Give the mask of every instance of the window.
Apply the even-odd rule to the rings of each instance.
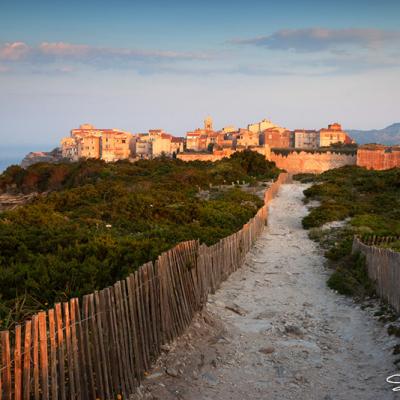
[[[124,139],[123,138],[122,143],[126,143],[126,140]]]

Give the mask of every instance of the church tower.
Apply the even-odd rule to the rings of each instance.
[[[212,131],[213,129],[213,121],[211,117],[212,116],[208,116],[204,121],[204,129],[207,130],[208,130]]]

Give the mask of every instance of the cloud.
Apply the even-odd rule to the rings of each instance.
[[[280,30],[269,35],[246,39],[234,39],[229,42],[236,44],[253,45],[272,50],[292,50],[296,52],[311,52],[332,51],[339,52],[349,48],[378,49],[390,45],[399,46],[400,36],[400,31],[391,31],[375,29],[358,29],[354,28],[344,29],[309,28],[305,29],[294,29]]]
[[[29,46],[22,42],[16,42],[12,43],[7,43],[4,45],[0,47],[0,60],[9,61],[17,61],[23,59],[29,52],[30,51]]]
[[[10,72],[10,68],[2,65],[0,63],[0,73],[3,73]]]
[[[42,42],[35,51],[44,56],[57,57],[81,57],[86,55],[91,52],[92,49],[86,45],[78,45],[62,42],[54,43]]]
[[[63,42],[44,42],[36,46],[30,46],[23,42],[13,42],[0,45],[0,61],[10,63],[39,65],[37,64],[55,63],[59,62],[63,63],[68,62],[78,63],[107,68],[111,66],[116,67],[131,66],[136,63],[169,63],[179,61],[194,61],[207,60],[211,58],[210,54],[202,53],[166,51],[158,50],[150,50],[117,48],[95,47],[83,44],[74,44]]]

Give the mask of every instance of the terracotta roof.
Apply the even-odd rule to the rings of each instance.
[[[185,140],[185,139],[180,137],[176,137],[172,136],[171,141],[171,142],[176,143],[181,143],[182,141],[182,144]]]

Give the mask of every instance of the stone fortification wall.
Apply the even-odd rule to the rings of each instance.
[[[221,155],[216,155],[212,153],[180,153],[176,155],[178,159],[188,162],[191,161],[211,161],[213,162],[221,159],[225,156]]]
[[[377,146],[374,148],[362,148],[358,149],[357,156],[357,165],[368,169],[379,170],[384,170],[393,168],[400,167],[400,147],[395,147],[391,148],[383,146]]]
[[[332,169],[341,167],[347,165],[356,165],[356,154],[350,154],[331,152],[309,152],[292,150],[287,153],[289,154],[281,154],[272,150],[269,159],[269,160],[275,162],[278,167],[292,173],[320,173]]]

